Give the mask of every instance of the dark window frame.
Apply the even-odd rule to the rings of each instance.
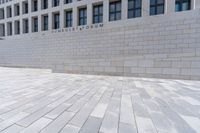
[[[15,26],[17,27],[17,31],[15,31],[16,36],[17,35],[20,34],[20,21],[15,21],[16,25]]]
[[[60,27],[60,14],[59,13],[55,13],[54,16],[54,23],[53,23],[54,25],[54,29],[59,29]],[[55,18],[59,17],[58,18],[58,19]]]
[[[73,14],[72,10],[68,10],[70,11],[65,11],[65,18],[66,16],[65,21],[65,27],[72,27],[73,23]],[[67,16],[70,15],[70,17]]]
[[[53,0],[53,7],[56,7],[60,5],[60,0]]]
[[[184,11],[191,10],[191,0],[175,0],[175,11],[178,12]],[[183,9],[183,3],[186,3],[184,2],[188,3],[188,9],[184,10]],[[178,10],[176,10],[176,5],[179,4],[179,6],[180,6]]]
[[[48,0],[43,0],[43,5],[42,9],[45,10],[43,9],[48,9]]]
[[[100,23],[104,22],[103,21],[103,4],[97,4],[99,5],[94,5],[93,8],[93,24]],[[95,10],[97,8],[98,12],[96,15]],[[96,23],[95,19],[97,16],[98,20]],[[101,9],[99,8],[102,8],[102,12],[100,11]],[[101,20],[101,18],[102,18],[102,19]]]
[[[87,7],[83,7],[85,8],[80,8],[79,11],[79,20],[78,23],[79,21],[78,25],[80,26],[83,25],[87,25]],[[83,16],[81,16],[81,12],[83,12]],[[82,22],[83,22],[83,23],[82,24]]]
[[[33,3],[33,12],[39,11],[38,10],[38,0],[34,0]]]
[[[22,33],[29,33],[29,23],[28,19],[25,19],[24,22],[24,32]]]
[[[165,0],[163,0],[163,3],[158,3],[158,0],[155,0],[155,4],[151,4],[151,0],[150,1],[150,16],[154,15],[158,15],[166,13],[165,12]],[[163,6],[163,12],[162,13],[158,13],[158,7],[161,7],[159,6]],[[151,8],[155,8],[155,10],[154,14],[152,14],[151,9]]]
[[[65,4],[73,3],[72,2],[72,0],[65,0]]]
[[[48,20],[49,22],[48,17],[49,19],[48,15],[44,15],[43,18],[43,31],[47,31],[48,29],[48,23],[49,25]],[[46,19],[44,18],[47,18],[47,22],[45,21]]]
[[[37,18],[33,18],[33,32],[38,32],[38,18],[36,17]]]
[[[122,14],[122,5],[121,0],[117,1],[111,2],[109,4],[109,21],[114,21],[121,20]],[[121,10],[117,11],[116,7],[117,9],[117,4],[119,4],[120,2],[120,9]],[[113,11],[111,11],[111,6],[114,5],[115,6],[115,10]],[[118,13],[119,14],[120,12],[120,19],[116,19],[118,18],[116,17]],[[111,15],[114,15],[114,20],[111,20]]]
[[[127,18],[129,18],[129,19],[132,18],[141,17],[142,15],[142,0],[140,0],[141,2],[140,1],[140,6],[138,7],[136,7],[136,0],[128,0],[128,4],[129,6],[130,2],[134,1],[133,4],[134,2],[133,8],[129,8],[128,6],[128,15]],[[137,16],[136,13],[137,10],[141,11],[140,12],[140,16]],[[129,15],[130,12],[133,12],[133,16],[131,17],[130,18],[130,13]]]

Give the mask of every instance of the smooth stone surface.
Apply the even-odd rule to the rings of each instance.
[[[194,81],[174,80],[126,77],[99,76],[85,75],[79,75],[56,73],[52,73],[48,70],[36,69],[8,68],[0,68],[0,133],[39,133],[37,132],[46,133],[200,133],[200,81]]]

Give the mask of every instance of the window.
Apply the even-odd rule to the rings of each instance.
[[[15,13],[14,11],[15,16],[19,16],[20,15],[20,11],[19,4],[15,4],[14,7],[14,9]]]
[[[24,19],[23,22],[23,33],[28,33],[29,32],[29,28],[28,19]]]
[[[20,34],[20,21],[15,21],[15,32],[16,36],[18,34]]]
[[[38,1],[37,0],[33,0],[32,2],[33,8],[32,6],[32,11],[37,11],[38,9]]]
[[[27,14],[28,12],[28,2],[26,1],[24,1],[22,5],[23,5],[23,14]]]
[[[1,38],[3,36],[5,36],[5,24],[0,24],[0,34]]]
[[[7,18],[13,17],[12,16],[12,9],[10,5],[8,8],[7,6]]]
[[[142,0],[128,0],[128,18],[132,18],[141,17],[141,12],[142,4]]]
[[[54,24],[53,22],[54,26],[53,24],[54,27],[52,28],[57,29],[61,28],[60,27],[60,14],[59,13],[55,13],[54,16]]]
[[[10,36],[12,35],[12,22],[8,22],[7,25],[7,35]]]
[[[42,30],[44,31],[48,30],[48,15],[44,15],[46,16],[43,16],[43,26]]]
[[[48,0],[42,0],[42,9],[47,9],[48,7]]]
[[[114,21],[122,19],[121,18],[121,1],[114,1],[116,2],[111,2],[109,6],[109,21]]]
[[[79,25],[86,25],[87,23],[87,8],[80,8],[79,11]]]
[[[103,5],[102,4],[100,5],[93,6],[93,21],[94,25],[96,23],[102,23],[103,21]]]
[[[175,7],[175,11],[177,12],[181,11],[190,10],[191,9],[190,5],[191,7],[191,0],[176,0]]]
[[[4,8],[1,8],[0,11],[0,20],[3,19],[4,19]]]
[[[155,15],[164,14],[164,7],[165,3],[164,5],[165,1],[166,0],[150,0],[150,15]]]
[[[59,6],[59,4],[60,0],[53,0],[53,7]]]
[[[72,2],[72,0],[65,0],[65,4],[73,3]]]
[[[38,32],[38,18],[36,17],[35,19],[34,17],[32,21],[33,23],[32,29],[33,28],[32,32]]]
[[[72,11],[66,11],[66,20],[65,27],[72,27],[72,19],[73,15],[72,17]]]

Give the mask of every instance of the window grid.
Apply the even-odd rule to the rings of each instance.
[[[101,4],[102,5],[97,5],[93,7],[93,21],[94,25],[96,23],[102,23],[103,21],[103,5]]]
[[[72,22],[73,18],[72,11],[66,11],[66,25],[64,26],[68,27],[72,27]]]
[[[164,14],[164,10],[165,0],[150,0],[150,15],[155,15]]]
[[[38,18],[33,18],[33,32],[38,32]]]
[[[122,19],[121,18],[121,1],[114,1],[116,2],[111,2],[109,6],[109,21],[114,21]]]
[[[188,10],[192,9],[191,8],[191,0],[176,0],[175,5],[176,6],[175,9],[176,12]]]
[[[128,18],[132,18],[141,17],[142,2],[142,0],[128,0]]]
[[[87,23],[87,8],[82,8],[80,9],[79,10],[79,26],[82,25],[86,25]]]
[[[73,3],[72,2],[72,0],[65,0],[65,4]]]
[[[44,31],[48,30],[48,16],[46,15],[47,16],[43,16],[43,29]]]
[[[60,17],[59,13],[55,14],[54,15],[54,29],[59,29],[60,27]]]

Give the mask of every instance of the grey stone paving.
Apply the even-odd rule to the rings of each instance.
[[[113,133],[200,133],[200,81],[167,80],[161,79],[131,78],[104,76],[76,75],[52,73],[48,70],[13,68],[0,68],[0,132],[5,133],[35,133],[39,132],[44,133]]]

